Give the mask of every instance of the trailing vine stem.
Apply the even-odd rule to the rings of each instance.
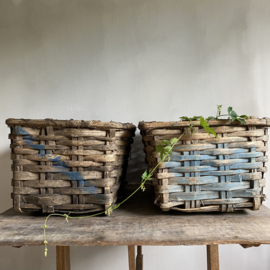
[[[172,138],[170,141],[166,140],[162,140],[160,144],[156,148],[156,153],[160,153],[160,160],[155,167],[151,169],[149,173],[147,173],[147,169],[142,175],[142,180],[140,186],[126,198],[121,202],[115,205],[115,204],[110,205],[107,210],[90,215],[87,216],[75,217],[70,216],[71,212],[68,214],[61,214],[53,213],[48,215],[45,220],[43,228],[44,232],[43,237],[44,241],[43,241],[45,248],[45,257],[47,257],[48,249],[47,247],[48,243],[46,239],[46,231],[48,219],[52,216],[57,216],[64,217],[68,224],[68,219],[82,219],[96,216],[104,214],[110,216],[111,212],[119,207],[129,199],[136,193],[140,190],[145,191],[145,184],[149,179],[150,181],[153,174],[159,166],[168,156],[168,161],[170,161],[170,156],[172,153],[172,149],[188,130],[190,130],[193,136],[193,126],[198,124],[204,128],[209,135],[213,134],[217,139],[218,137],[214,130],[210,127],[207,121],[210,120],[217,120],[221,117],[228,116],[228,118],[232,120],[232,122],[236,120],[242,123],[242,124],[246,124],[245,119],[249,118],[245,115],[238,116],[236,112],[229,106],[227,110],[228,114],[222,115],[221,113],[222,105],[217,105],[217,113],[215,118],[211,116],[207,118],[200,116],[195,116],[190,118],[185,116],[179,118],[184,121],[189,121],[189,125],[178,138]],[[196,121],[199,120],[199,122],[192,123],[192,121]]]
[[[95,214],[89,215],[88,216],[74,217],[70,216],[71,211],[69,214],[61,214],[53,213],[48,215],[45,220],[43,227],[44,232],[43,235],[43,243],[45,247],[45,251],[44,253],[45,257],[47,257],[48,251],[48,246],[47,248],[48,242],[46,236],[46,232],[48,219],[52,216],[57,216],[64,217],[68,224],[68,219],[82,219],[96,216],[104,214],[106,214],[110,217],[110,213],[124,203],[129,199],[136,193],[137,193],[141,188],[143,192],[145,189],[144,185],[149,179],[150,181],[153,174],[158,167],[166,158],[171,152],[176,143],[178,142],[187,131],[193,127],[190,123],[189,127],[176,139],[176,137],[174,141],[170,146],[170,150],[166,153],[152,170],[147,174],[147,170],[142,176],[142,181],[139,187],[120,203],[115,205],[112,204],[106,211],[99,212]]]

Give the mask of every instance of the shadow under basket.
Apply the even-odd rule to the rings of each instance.
[[[29,211],[41,211],[45,213],[63,212],[80,213],[86,213],[107,210],[117,199],[117,192],[124,182],[129,155],[136,127],[130,123],[125,124],[113,122],[62,120],[54,120],[50,119],[40,120],[14,119],[7,119],[6,123],[11,129],[11,153],[13,177],[12,181],[13,189],[12,197],[15,210],[20,212]]]
[[[216,133],[219,138],[215,138],[211,133],[210,137],[197,121],[192,122],[195,131],[192,136],[189,129],[174,147],[170,160],[160,164],[154,174],[152,181],[155,191],[155,202],[163,211],[174,210],[186,212],[209,212],[213,211],[230,212],[236,210],[249,209],[258,210],[265,197],[263,190],[265,183],[264,173],[268,170],[265,165],[268,159],[266,155],[267,150],[269,119],[258,119],[254,116],[246,120],[247,126],[237,121],[225,120],[209,120],[209,125]],[[179,137],[189,126],[189,122],[185,121],[177,122],[139,122],[139,128],[141,132],[149,171],[155,167],[160,160],[160,154],[155,152],[156,146],[160,144],[162,140],[168,140]]]

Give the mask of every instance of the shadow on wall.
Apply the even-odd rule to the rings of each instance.
[[[1,174],[0,189],[0,195],[1,199],[0,210],[2,212],[13,206],[11,196],[12,188],[11,184],[12,176],[11,166],[10,151],[6,150],[8,151],[1,151],[0,160],[0,170]]]
[[[134,142],[131,147],[132,147],[131,152],[131,158],[129,161],[127,172],[126,181],[130,184],[134,184],[139,186],[141,182],[141,176],[145,170],[146,170],[147,166],[145,162],[145,154],[143,150],[144,146],[142,142],[142,138],[140,134],[136,132],[136,136],[134,138]]]

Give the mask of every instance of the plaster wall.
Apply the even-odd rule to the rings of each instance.
[[[270,96],[270,2],[265,0],[201,0],[78,0],[0,0],[0,169],[1,173],[0,190],[1,201],[0,212],[12,206],[10,197],[11,189],[10,151],[8,137],[9,131],[5,124],[5,118],[35,118],[74,119],[131,122],[136,124],[141,120],[177,120],[179,116],[186,115],[191,116],[201,114],[206,116],[215,114],[217,104],[223,104],[225,109],[231,105],[238,113],[263,117],[270,116],[269,100]],[[171,269],[200,270],[206,269],[206,252],[204,246],[190,247],[143,247],[145,270]],[[127,269],[127,247],[71,247],[71,261],[72,269]],[[50,246],[48,259],[44,258],[43,247],[26,247],[19,249],[0,247],[0,270],[42,270],[55,269],[55,249]],[[258,269],[263,270],[269,269],[270,261],[270,247],[266,246],[244,250],[241,246],[220,246],[220,259],[221,269],[254,270]],[[145,167],[141,141],[138,133],[133,150],[133,159],[130,164],[129,179],[136,182]],[[270,183],[266,184],[265,194],[270,198]],[[266,200],[265,204],[270,208],[270,203]],[[270,175],[265,174],[269,183]]]

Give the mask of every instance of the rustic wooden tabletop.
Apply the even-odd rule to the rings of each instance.
[[[162,212],[158,207],[153,204],[154,199],[150,187],[144,192],[140,191],[128,201],[112,213],[110,217],[104,216],[81,219],[70,219],[68,224],[63,217],[51,217],[48,222],[47,235],[48,245],[67,246],[126,245],[200,245],[223,244],[270,244],[270,210],[263,205],[259,211],[246,210],[230,213],[194,213]],[[43,226],[46,215],[31,213],[27,214],[14,212],[12,208],[0,215],[0,246],[7,246],[43,245]],[[125,193],[132,192],[130,188]]]
[[[150,245],[161,245],[165,246],[174,245],[207,245],[207,253],[208,269],[214,270],[219,269],[218,262],[218,244],[240,244],[244,247],[255,246],[262,244],[270,244],[270,211],[267,207],[263,206],[257,211],[246,210],[230,213],[194,213],[162,212],[154,203],[153,192],[148,185],[146,192],[139,192],[119,208],[113,212],[110,217],[104,216],[81,219],[70,219],[68,224],[63,217],[51,217],[48,222],[47,235],[48,245],[57,245],[57,270],[70,270],[69,246],[108,246],[125,245],[129,246],[129,269],[135,269],[135,246],[139,246],[137,260],[140,265],[136,269],[142,269],[142,259],[141,246]],[[47,215],[32,213],[17,213],[11,208],[0,215],[0,246],[16,246],[43,245],[43,225]],[[132,192],[132,186],[126,189],[125,197]]]

